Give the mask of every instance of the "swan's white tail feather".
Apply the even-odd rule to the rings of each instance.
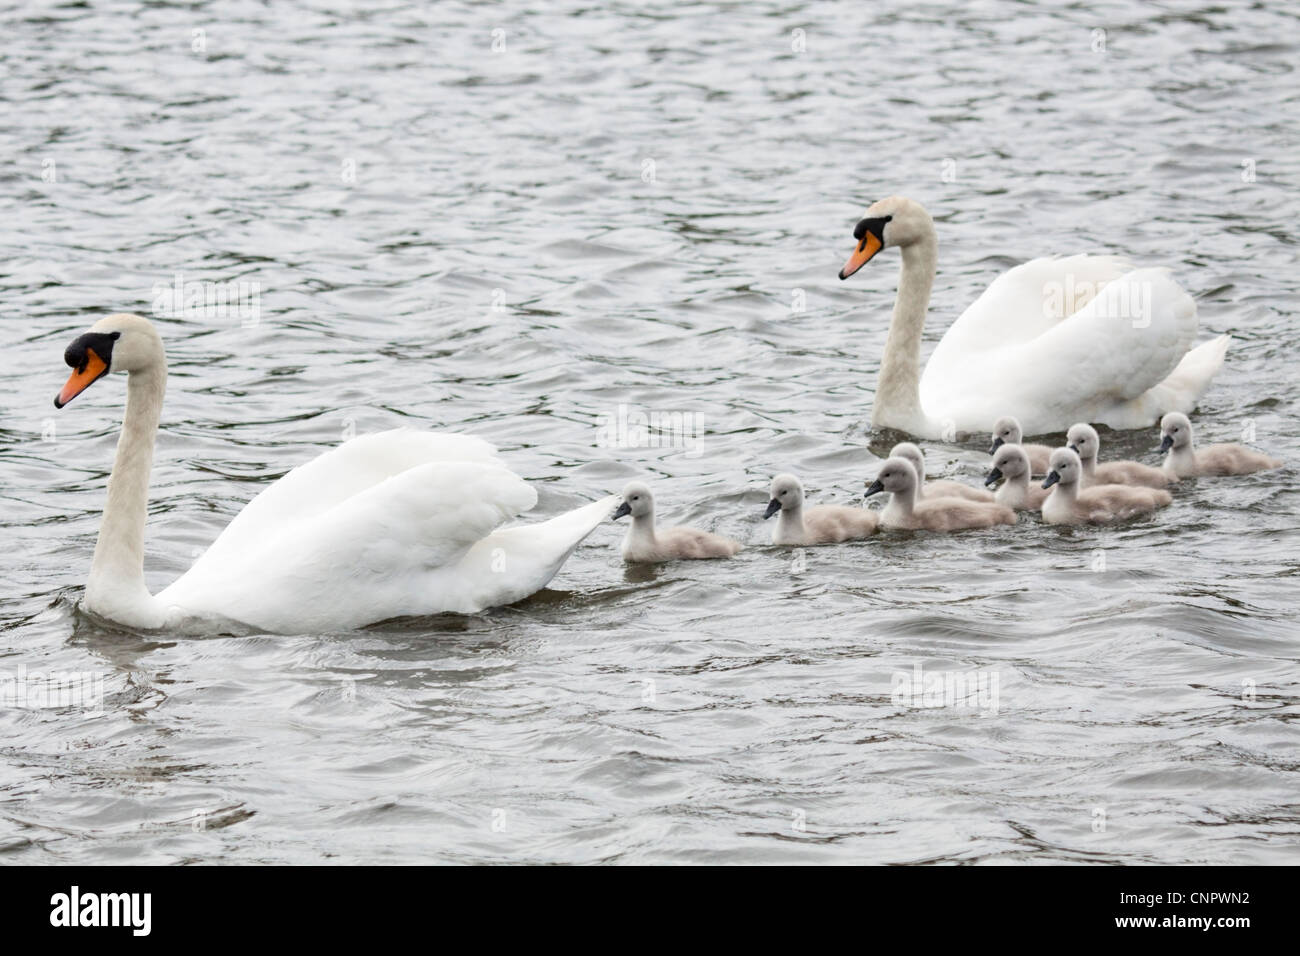
[[[462,595],[464,608],[471,611],[516,602],[546,586],[581,542],[610,517],[620,498],[613,495],[539,523],[515,526],[497,531],[476,543],[456,567],[445,570],[457,580],[469,583],[473,590]]]
[[[1150,403],[1152,416],[1156,418],[1170,411],[1190,413],[1222,365],[1230,342],[1230,336],[1224,334],[1199,345],[1186,354],[1171,374],[1142,397]]]

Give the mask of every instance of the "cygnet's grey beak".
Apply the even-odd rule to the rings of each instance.
[[[625,501],[623,501],[612,515],[612,520],[616,520],[631,513],[630,505]]]
[[[781,503],[776,499],[774,498],[768,502],[764,515],[764,520],[768,519],[781,510]]]
[[[878,478],[867,487],[864,497],[870,497],[885,490],[883,484]]]
[[[989,472],[984,481],[984,485],[988,486],[993,484],[1000,480],[1003,476],[1001,470],[995,467]]]
[[[1050,487],[1060,481],[1060,474],[1055,470],[1051,470],[1045,478],[1041,487],[1045,489]]]
[[[997,450],[1006,442],[1000,437],[995,437],[989,450],[989,454],[992,455],[996,454]]]
[[[1171,435],[1166,434],[1162,436],[1162,440],[1159,449],[1159,453],[1165,453],[1173,446],[1173,440]]]

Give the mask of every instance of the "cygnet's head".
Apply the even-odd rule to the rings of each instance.
[[[622,492],[623,501],[613,514],[614,521],[628,514],[635,518],[653,515],[654,508],[652,495],[648,486],[640,482],[631,482],[626,485]]]
[[[1191,423],[1185,414],[1177,412],[1170,412],[1163,416],[1160,423],[1162,439],[1159,451],[1163,453],[1168,451],[1172,448],[1179,449],[1192,445],[1193,435]]]
[[[854,227],[854,238],[858,244],[839,274],[840,279],[846,279],[864,265],[883,248],[909,246],[934,234],[932,217],[919,203],[901,196],[892,196],[878,201],[869,207],[865,215]]]
[[[884,491],[893,494],[915,489],[918,482],[917,474],[912,464],[904,458],[894,457],[884,462],[874,481],[867,487],[865,498]]]
[[[1055,484],[1059,483],[1063,486],[1076,484],[1079,480],[1082,469],[1081,462],[1077,453],[1067,448],[1058,448],[1052,452],[1049,461],[1049,471],[1042,484],[1042,488],[1048,488]]]
[[[1030,463],[1027,455],[1019,444],[1004,444],[997,451],[994,457],[992,469],[986,477],[984,482],[986,486],[991,485],[1004,478],[1008,480],[1014,480],[1030,474]]]
[[[1006,416],[996,420],[992,434],[992,443],[988,454],[995,454],[1003,444],[1020,444],[1023,436],[1019,420],[1012,416]]]
[[[803,504],[804,494],[802,485],[798,478],[790,474],[780,474],[773,479],[770,488],[771,499],[768,504],[764,516],[765,520],[781,510],[787,510],[798,509]]]
[[[924,483],[926,472],[924,456],[920,448],[912,442],[903,442],[894,446],[889,453],[889,458],[902,458],[912,464],[917,476],[918,483]]]
[[[1085,460],[1098,458],[1099,450],[1099,436],[1096,430],[1091,425],[1084,423],[1078,423],[1070,427],[1067,433],[1067,447],[1076,452],[1081,459]]]

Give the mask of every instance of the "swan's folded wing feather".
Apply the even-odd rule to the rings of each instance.
[[[512,603],[536,592],[548,584],[583,540],[610,517],[621,497],[612,495],[544,521],[500,529],[476,543],[458,564],[446,567],[434,580],[435,598],[449,605],[454,598],[457,610],[469,612]]]
[[[237,514],[198,561],[226,562],[280,532],[326,512],[351,497],[415,466],[437,462],[466,461],[499,464],[494,446],[473,436],[402,428],[355,437],[293,469],[258,494]]]
[[[1108,421],[1114,410],[1158,385],[1173,371],[1188,350],[1197,330],[1196,305],[1163,269],[1136,270],[1110,283],[1084,307],[1035,338],[968,357],[963,375],[945,378],[927,378],[930,389],[921,393],[927,408],[951,410],[973,420],[991,420],[1010,412],[1020,419],[1027,435],[1041,434],[1064,427],[1071,421]]]
[[[474,462],[434,462],[407,469],[343,500],[332,508],[266,536],[230,559],[197,566],[158,597],[190,612],[217,614],[270,630],[295,632],[352,627],[399,615],[429,613],[430,579],[462,558],[470,548],[505,521],[534,506],[537,494],[520,478],[501,466]]]
[[[1040,257],[1014,267],[996,278],[988,287],[951,325],[934,351],[926,367],[927,377],[933,368],[937,377],[960,372],[975,354],[1033,340],[1087,305],[1105,286],[1134,270],[1129,261],[1117,256],[1075,255],[1066,257]]]
[[[333,562],[353,562],[354,569],[380,577],[416,568],[433,569],[445,566],[506,521],[536,505],[536,492],[521,478],[502,466],[468,462],[433,463],[404,470],[287,532],[295,549],[313,552],[315,562],[330,567]]]
[[[1022,371],[1023,387],[1032,394],[1051,397],[1053,405],[1080,409],[1080,420],[1094,420],[1086,411],[1135,398],[1160,383],[1173,371],[1190,347],[1198,328],[1195,304],[1164,269],[1138,269],[1110,284],[1086,306],[1035,340],[1007,353]]]

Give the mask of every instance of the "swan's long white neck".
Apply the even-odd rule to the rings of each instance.
[[[165,390],[166,362],[160,355],[158,360],[146,369],[129,372],[127,386],[127,401],[113,469],[108,484],[107,498],[86,591],[87,604],[91,609],[127,623],[135,621],[150,626],[141,616],[150,616],[157,611],[145,584],[143,570],[144,536],[155,438]]]
[[[932,227],[920,240],[901,247],[902,263],[894,310],[882,360],[872,415],[872,425],[889,427],[912,433],[923,433],[927,417],[922,408],[919,395],[921,339],[937,264],[937,239]]]

